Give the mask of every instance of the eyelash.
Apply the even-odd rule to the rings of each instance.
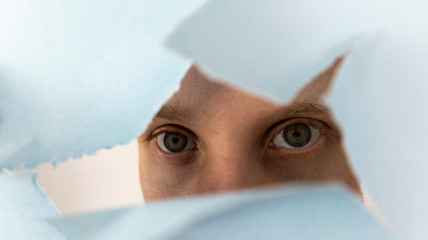
[[[174,124],[165,124],[151,131],[151,132],[146,140],[147,141],[153,140],[155,138],[160,134],[164,133],[173,132],[177,132],[193,137],[196,141],[197,137],[191,130],[190,130],[180,125]]]

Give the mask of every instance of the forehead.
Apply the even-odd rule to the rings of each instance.
[[[192,66],[188,71],[182,80],[180,88],[166,104],[171,106],[196,110],[197,109],[203,112],[214,111],[222,111],[225,105],[232,107],[244,102],[252,104],[255,109],[260,105],[270,108],[274,107],[273,103],[265,99],[252,95],[234,87],[232,87],[226,84],[211,80],[206,76],[196,67]]]

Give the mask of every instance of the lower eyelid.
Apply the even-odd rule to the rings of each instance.
[[[176,153],[170,153],[163,151],[155,140],[155,141],[152,142],[156,158],[160,163],[165,163],[168,165],[178,166],[182,166],[187,165],[193,162],[194,162],[197,157],[197,149],[187,150],[182,152]]]
[[[302,160],[318,161],[318,160],[322,159],[323,152],[328,150],[328,137],[324,136],[321,136],[316,143],[307,148],[295,149],[280,147],[268,148],[266,154],[264,156],[264,160],[272,164],[283,167],[290,163],[290,161],[294,162]]]

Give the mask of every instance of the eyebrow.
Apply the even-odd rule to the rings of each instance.
[[[174,107],[171,105],[165,105],[155,114],[154,119],[158,118],[171,121],[181,121],[183,122],[188,121],[191,119],[191,115],[189,110],[182,108],[178,107]]]
[[[290,105],[283,106],[269,117],[268,120],[272,123],[282,121],[289,118],[306,116],[309,115],[315,115],[319,116],[324,115],[328,115],[329,111],[328,107],[321,101],[319,99],[311,98],[304,99],[306,100],[293,103]]]
[[[329,109],[318,99],[312,98],[308,98],[303,101],[297,102],[290,105],[282,106],[269,118],[275,121],[280,121],[290,117],[299,116],[307,114],[316,115],[325,115],[329,114]],[[155,118],[161,119],[169,121],[173,121],[186,122],[190,121],[192,115],[190,110],[180,107],[175,107],[172,105],[164,105],[157,113],[154,117]]]
[[[318,99],[314,98],[307,98],[303,101],[302,101],[295,103],[291,104],[293,105],[288,106],[286,112],[291,115],[295,115],[303,113],[320,114],[328,114],[329,112],[328,108],[326,106],[323,102]]]

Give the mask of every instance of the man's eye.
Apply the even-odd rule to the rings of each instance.
[[[157,136],[157,142],[160,148],[164,151],[168,153],[178,153],[187,150],[195,149],[197,146],[196,142],[194,141],[192,137],[188,137],[188,136],[182,133],[178,132],[165,132],[167,133],[162,133]]]
[[[311,126],[307,124],[301,123],[297,123],[286,126],[273,138],[273,144],[278,147],[295,148],[305,148],[310,146],[319,138],[320,134],[320,130]]]

